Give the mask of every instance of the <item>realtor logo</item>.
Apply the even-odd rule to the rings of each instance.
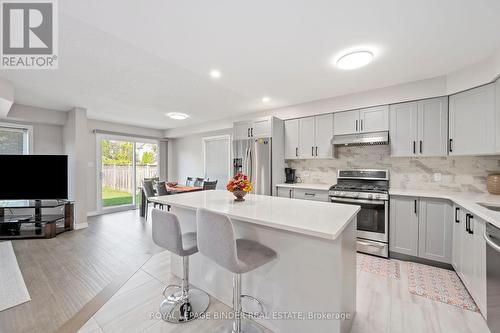
[[[29,1],[15,0],[0,0],[1,16],[2,20],[1,29],[1,69],[56,69],[58,65],[57,44],[58,46],[58,30],[57,21],[56,0],[33,0]]]

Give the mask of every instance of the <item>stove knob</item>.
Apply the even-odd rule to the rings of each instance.
[[[373,199],[373,194],[368,194],[367,197],[369,199]]]
[[[376,194],[375,197],[375,199],[378,199],[376,200],[380,199],[380,194]]]
[[[352,198],[358,198],[359,197],[359,193],[354,193],[353,195],[352,193]]]

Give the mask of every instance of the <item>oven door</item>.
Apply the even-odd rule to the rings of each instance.
[[[342,204],[350,204],[360,206],[361,209],[357,217],[357,236],[360,238],[388,243],[388,201],[384,200],[375,200],[353,199],[347,198],[331,197],[331,202]]]

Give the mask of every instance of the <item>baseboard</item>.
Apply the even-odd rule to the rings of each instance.
[[[82,223],[74,224],[74,230],[84,229],[88,227],[88,223],[86,222],[84,223]]]
[[[89,211],[91,212],[87,212],[87,217],[98,216],[98,215],[102,215],[102,212],[94,211]]]
[[[406,261],[410,261],[427,265],[436,267],[450,270],[454,270],[451,264],[443,263],[432,260],[417,257],[398,253],[396,252],[390,252],[388,256],[392,259],[396,259]]]

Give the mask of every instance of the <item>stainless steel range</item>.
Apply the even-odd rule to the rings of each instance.
[[[349,204],[361,206],[361,210],[358,214],[357,221],[357,248],[358,252],[367,253],[387,258],[389,254],[388,240],[389,218],[389,170],[373,170],[365,169],[363,170],[338,170],[337,184],[330,187],[329,195],[330,201],[336,203]]]

